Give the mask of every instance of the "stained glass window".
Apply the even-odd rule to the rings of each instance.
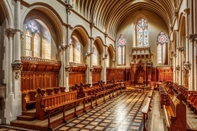
[[[46,30],[45,24],[44,26],[38,22],[34,20],[30,20],[26,25],[26,40],[25,45],[26,51],[25,55],[28,56],[42,58],[47,59],[51,59],[51,37],[49,32],[47,28]],[[41,31],[44,33],[41,33],[40,28],[41,27],[45,30]],[[48,34],[47,36],[45,35]]]
[[[138,47],[149,46],[149,42],[147,41],[149,41],[148,36],[148,21],[146,19],[142,18],[140,18],[137,22],[136,27],[136,31],[137,41],[137,45]]]
[[[126,50],[126,40],[122,34],[121,34],[119,38],[117,44],[118,42],[117,46],[118,44],[117,48],[118,52],[117,56],[118,54],[118,65],[125,65],[126,64],[125,60]]]
[[[168,42],[168,38],[165,34],[164,32],[160,32],[157,38],[157,44],[158,42],[157,47],[157,60],[158,64],[167,64],[167,53],[166,49],[168,49],[166,47]]]
[[[162,43],[163,44],[168,42],[168,39],[164,32],[160,32],[159,36],[158,34],[158,40],[157,38],[158,42],[158,43]]]
[[[29,21],[26,26],[26,30],[27,29],[34,33],[35,32],[39,32],[39,30],[37,22],[36,22],[32,20],[33,21]]]

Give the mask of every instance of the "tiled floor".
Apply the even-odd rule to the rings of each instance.
[[[103,130],[108,131],[141,131],[142,129],[142,119],[141,107],[146,96],[145,92],[144,94],[139,92],[123,92],[120,96],[116,97],[113,99],[106,102],[82,115],[75,119],[73,119],[63,126],[55,130],[58,131],[99,131]],[[1,128],[0,126],[0,131],[18,131],[22,129],[15,129]]]
[[[104,130],[107,131],[138,131],[141,129],[142,117],[141,108],[143,101],[145,98],[146,94],[144,94],[136,92],[124,92],[123,94],[118,97],[111,100],[84,114],[77,118],[70,121],[69,122],[69,123],[58,129],[56,130],[64,131],[62,130],[76,131],[80,130],[81,131],[93,131],[91,130],[98,131]]]

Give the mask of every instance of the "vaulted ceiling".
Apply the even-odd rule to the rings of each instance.
[[[130,14],[138,10],[143,9],[151,11],[155,13],[161,17],[165,22],[168,28],[169,29],[174,20],[175,16],[175,7],[176,9],[181,0],[72,0],[75,5],[74,6],[75,10],[76,10],[86,18],[89,20],[94,21],[95,25],[98,26],[100,25],[106,29],[106,31],[113,30],[116,32],[122,21]]]

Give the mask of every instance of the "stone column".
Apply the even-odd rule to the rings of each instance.
[[[107,39],[108,35],[109,34],[105,33],[105,44],[104,51],[104,55],[102,59],[103,59],[103,82],[104,80],[106,84],[107,81],[107,77],[106,74],[107,76],[106,71],[106,61],[108,56],[109,58],[109,55],[107,55],[107,48],[106,50],[107,46]]]
[[[70,70],[69,61],[70,56],[69,58],[70,53],[69,55],[70,52],[68,47],[70,46],[70,30],[72,30],[73,29],[71,25],[69,23],[69,15],[71,14],[71,10],[72,6],[70,5],[70,1],[67,5],[66,3],[66,24],[67,22],[66,31],[66,35],[65,33],[66,39],[65,37],[66,44],[64,44],[62,50],[63,50],[63,54],[64,64],[63,66],[64,70],[63,68],[64,73],[63,76],[64,74],[63,83],[64,87],[66,87],[66,91],[69,91],[69,74]]]
[[[92,31],[94,27],[94,23],[92,23],[94,22],[90,23],[90,47],[89,45],[90,49],[89,48],[90,52],[89,55],[90,53],[89,57],[90,55],[89,64],[89,68],[87,72],[90,74],[87,76],[89,81],[88,80],[89,84],[93,85],[92,84],[92,76],[93,78],[92,73],[94,71],[93,68],[92,60],[93,62],[92,58],[93,59],[92,55],[93,53],[93,43],[94,39],[92,35],[93,35],[92,32]]]
[[[7,66],[8,73],[7,78],[8,76],[8,82],[6,83],[8,88],[6,92],[7,92],[8,96],[6,96],[7,100],[6,102],[5,113],[6,120],[5,123],[8,124],[9,124],[9,122],[14,118],[12,118],[14,114],[13,113],[13,108],[14,94],[13,83],[13,79],[14,73],[13,75],[12,67],[11,63],[13,62],[13,40],[15,33],[15,29],[10,28],[6,28],[8,29],[5,29],[5,35],[7,36],[8,40],[8,58],[7,63],[8,61],[8,68]]]

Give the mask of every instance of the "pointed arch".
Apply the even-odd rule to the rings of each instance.
[[[87,47],[91,46],[89,44],[89,37],[88,33],[84,27],[80,25],[76,25],[78,26],[75,26],[71,34],[71,38],[70,36],[72,43],[70,49],[71,54],[70,55],[70,62],[73,62],[71,61],[78,63],[84,63],[85,59],[85,56],[83,54],[87,53],[89,48]]]

